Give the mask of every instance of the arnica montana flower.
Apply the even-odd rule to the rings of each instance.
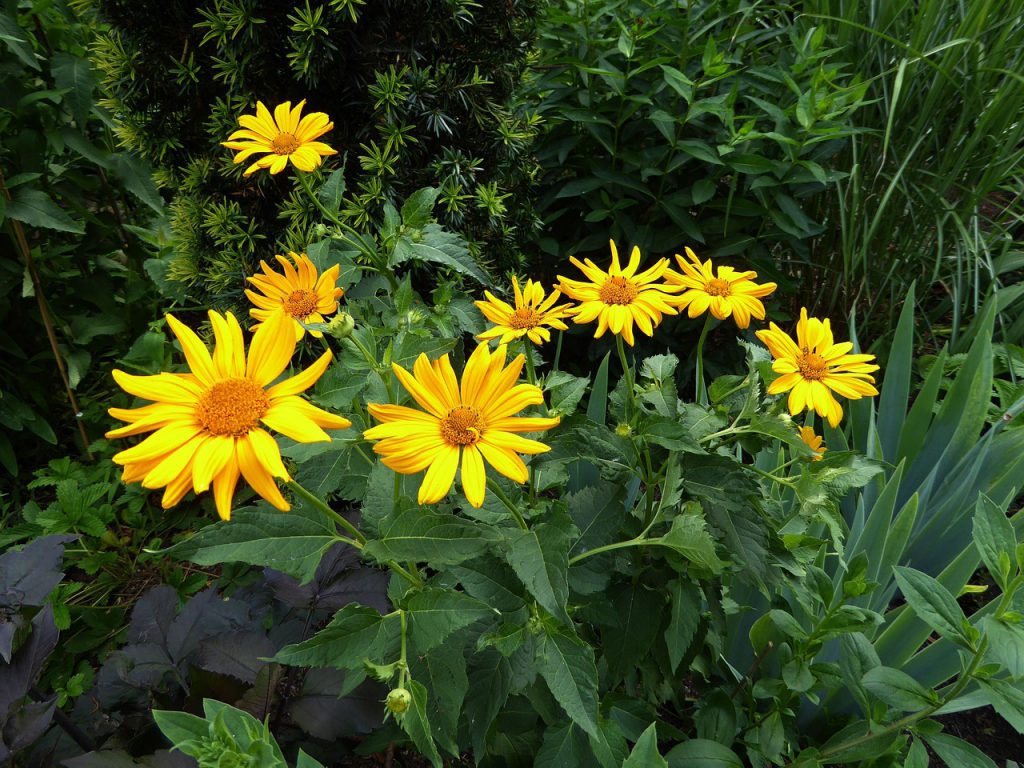
[[[289,252],[288,256],[294,265],[280,255],[275,256],[284,273],[275,272],[264,260],[260,262],[263,272],[247,278],[261,293],[245,290],[246,295],[256,307],[250,310],[250,316],[264,323],[275,312],[283,309],[286,314],[293,318],[296,340],[300,340],[305,332],[304,323],[324,323],[324,316],[334,313],[339,305],[337,299],[344,293],[336,284],[341,268],[336,264],[319,276],[316,267],[307,255]],[[322,332],[311,330],[311,334],[318,338],[322,336]],[[259,328],[258,324],[252,327],[253,332]]]
[[[650,337],[665,314],[673,315],[678,313],[673,306],[675,293],[684,290],[679,286],[655,282],[665,275],[669,268],[667,259],[661,259],[645,271],[638,273],[641,255],[639,249],[634,246],[626,269],[621,268],[615,242],[610,242],[612,261],[607,273],[587,258],[582,262],[571,256],[569,260],[583,272],[588,280],[582,281],[558,276],[562,293],[581,303],[573,312],[574,323],[581,324],[597,321],[598,325],[594,338],[599,338],[608,330],[621,337],[630,345],[634,344],[633,324]]]
[[[442,500],[450,490],[461,461],[461,485],[469,503],[478,508],[484,503],[486,489],[485,459],[497,472],[520,484],[528,480],[528,469],[518,454],[538,454],[550,450],[544,443],[522,437],[518,434],[545,431],[557,425],[559,418],[515,417],[523,408],[543,403],[542,391],[536,386],[517,383],[525,358],[520,354],[506,367],[506,345],[500,345],[492,352],[485,341],[479,345],[467,360],[461,381],[457,379],[447,354],[432,363],[422,353],[414,364],[411,374],[396,364],[392,367],[400,382],[424,411],[400,405],[369,404],[369,411],[381,424],[364,431],[365,438],[379,441],[373,448],[386,466],[402,474],[413,474],[426,470],[418,495],[419,504],[431,504]]]
[[[322,157],[337,154],[335,150],[325,143],[315,140],[333,128],[333,124],[326,113],[314,112],[301,117],[305,99],[291,109],[291,102],[284,102],[276,107],[273,116],[263,102],[257,102],[257,115],[240,115],[239,124],[243,127],[230,135],[228,141],[221,143],[227,148],[238,151],[233,160],[235,164],[242,163],[255,154],[264,154],[245,170],[244,175],[248,176],[260,169],[268,169],[272,175],[284,170],[289,160],[299,171],[310,172],[319,167],[322,162]]]
[[[812,460],[816,461],[822,458],[827,449],[823,445],[823,437],[816,435],[812,427],[806,426],[799,427],[799,435],[801,439],[810,449],[816,453]]]
[[[850,399],[878,395],[872,374],[880,367],[871,363],[876,357],[870,354],[848,354],[854,346],[849,342],[835,343],[828,319],[809,318],[804,307],[797,325],[797,341],[793,339],[772,322],[769,329],[756,332],[757,337],[768,347],[775,359],[773,370],[781,375],[768,386],[768,394],[778,394],[789,391],[788,405],[791,414],[796,415],[806,408],[814,410],[835,428],[840,422],[844,411],[831,392]]]
[[[502,345],[525,336],[533,343],[538,345],[550,339],[550,332],[546,326],[559,330],[566,330],[567,326],[561,319],[569,316],[572,305],[568,304],[553,306],[560,296],[560,291],[556,288],[547,297],[541,284],[528,279],[522,291],[517,280],[513,275],[512,282],[515,304],[514,308],[485,289],[486,301],[474,302],[486,318],[496,326],[478,335],[477,339],[484,341],[497,338]]]
[[[688,246],[686,252],[689,262],[679,255],[675,257],[683,273],[678,273],[670,269],[666,273],[666,279],[671,283],[683,286],[686,290],[677,300],[679,310],[687,308],[689,317],[694,318],[708,311],[718,320],[725,320],[731,315],[740,329],[748,328],[751,317],[761,320],[765,319],[765,307],[759,299],[772,293],[778,286],[774,283],[757,284],[752,281],[758,276],[754,271],[739,272],[728,266],[719,266],[716,273],[711,260],[702,262]]]
[[[247,357],[241,329],[233,314],[222,315],[209,311],[216,342],[212,355],[194,332],[169,314],[166,320],[179,340],[191,374],[163,373],[142,377],[114,369],[114,378],[126,392],[154,403],[135,409],[110,408],[109,414],[129,425],[109,431],[105,437],[116,438],[152,432],[145,440],[115,455],[112,460],[124,467],[124,483],[140,481],[145,488],[165,488],[161,506],[171,508],[191,489],[200,494],[211,486],[220,518],[229,519],[234,491],[240,474],[257,493],[283,512],[290,508],[273,479],[290,480],[275,440],[260,424],[300,442],[330,441],[323,428],[340,429],[349,427],[352,422],[315,407],[298,396],[316,382],[330,364],[331,354],[326,352],[310,368],[267,388],[288,366],[296,345],[290,318],[278,311],[254,334]]]

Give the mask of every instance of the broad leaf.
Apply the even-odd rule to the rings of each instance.
[[[321,559],[327,550],[338,542],[335,524],[321,512],[305,505],[296,505],[290,513],[284,514],[267,506],[241,509],[234,512],[232,520],[216,523],[200,530],[190,538],[171,547],[165,552],[177,558],[186,559],[201,565],[217,565],[228,562],[243,562],[251,565],[268,566],[288,574],[305,583],[313,579]]]
[[[561,631],[548,631],[539,638],[535,658],[535,663],[540,674],[544,679],[554,697],[574,722],[593,738],[598,738],[597,725],[597,672],[591,647],[578,638]]]
[[[363,550],[363,555],[384,563],[393,560],[405,562],[425,562],[434,567],[458,564],[483,554],[490,540],[484,535],[487,530],[479,525],[448,514],[430,512],[419,506],[385,518],[380,524],[380,538],[367,542]]]
[[[483,618],[499,618],[500,614],[497,610],[465,594],[447,589],[427,588],[414,593],[406,604],[410,622],[410,641],[417,654],[424,654],[441,644],[454,632]]]
[[[368,607],[351,604],[340,610],[326,627],[311,638],[301,643],[284,647],[274,658],[275,662],[296,666],[325,667],[356,670],[362,669],[365,658],[380,663],[391,661],[393,656],[397,654],[400,634],[400,620],[397,614],[383,616],[376,611]]]

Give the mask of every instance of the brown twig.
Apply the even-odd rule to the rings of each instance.
[[[70,402],[83,445],[84,453],[89,460],[93,461],[93,455],[89,447],[90,441],[82,419],[82,412],[70,383],[65,365],[61,355],[52,318],[45,300],[41,282],[21,222],[9,217],[10,224],[33,285],[35,295],[54,359]],[[4,174],[0,168],[0,188],[8,201],[12,200],[10,192],[6,186]]]

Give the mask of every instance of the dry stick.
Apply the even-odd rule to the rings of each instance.
[[[40,279],[20,221],[10,218],[9,220],[31,280],[43,322],[54,358],[72,408],[82,441],[85,454],[89,461],[93,460],[93,455],[89,447],[90,441],[81,418],[82,412],[71,386],[63,359],[61,355],[51,315],[45,300]],[[8,201],[12,200],[10,192],[6,186],[5,179],[2,169],[0,169],[0,187]]]

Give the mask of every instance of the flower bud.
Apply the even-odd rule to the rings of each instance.
[[[621,423],[616,426],[615,431],[616,434],[621,437],[628,437],[632,434],[632,430],[631,426],[627,423]]]
[[[328,334],[339,340],[343,340],[349,337],[353,332],[355,325],[355,321],[352,316],[344,312],[339,312],[328,322],[326,330]]]
[[[411,693],[403,688],[396,688],[389,692],[386,699],[386,707],[392,713],[397,715],[405,713],[408,709],[412,701]]]

